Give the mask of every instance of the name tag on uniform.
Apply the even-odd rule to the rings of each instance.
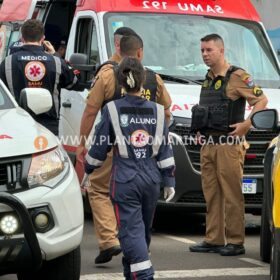
[[[257,191],[257,180],[255,179],[243,179],[242,188],[242,193],[245,194],[255,194]]]
[[[43,55],[20,55],[22,56],[18,56],[17,59],[19,61],[49,61],[51,60],[47,57],[49,56]]]

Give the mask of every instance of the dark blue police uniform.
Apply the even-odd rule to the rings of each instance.
[[[77,81],[72,68],[61,59],[45,52],[42,46],[32,45],[23,45],[13,54],[5,58],[0,67],[0,77],[5,84],[14,96],[18,103],[20,99],[20,93],[22,89],[31,87],[48,89],[51,93],[53,98],[53,106],[50,111],[33,117],[40,123],[50,129],[54,134],[58,135],[58,127],[60,103],[60,88],[71,88]]]
[[[85,171],[88,175],[95,169],[101,166],[105,160],[108,151],[113,147],[114,154],[110,188],[110,194],[114,207],[119,230],[119,238],[123,253],[124,276],[128,279],[153,279],[154,272],[149,258],[148,249],[151,237],[150,232],[157,200],[159,195],[161,182],[166,186],[175,187],[174,171],[175,167],[173,152],[168,140],[168,129],[165,123],[164,107],[141,97],[127,94],[124,98],[109,102],[103,109],[101,121],[96,128],[92,145],[86,157]]]

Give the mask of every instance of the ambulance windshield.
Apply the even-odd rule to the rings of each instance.
[[[144,57],[143,64],[148,67],[159,73],[180,77],[187,77],[194,80],[203,80],[206,73],[207,67],[202,60],[200,48],[200,39],[207,34],[216,33],[220,35],[224,39],[225,45],[225,57],[229,63],[243,68],[251,74],[256,82],[263,87],[279,88],[280,84],[279,71],[276,61],[272,53],[271,47],[260,27],[257,23],[248,21],[218,18],[212,18],[199,16],[167,14],[117,13],[106,13],[104,17],[107,45],[108,57],[114,52],[113,34],[116,29],[123,26],[131,27],[142,37],[144,44]]]

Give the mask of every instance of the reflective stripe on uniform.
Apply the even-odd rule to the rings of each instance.
[[[139,263],[131,264],[130,267],[132,273],[135,272],[151,268],[152,266],[152,264],[150,260],[146,260],[148,261],[144,261]]]
[[[88,164],[98,167],[102,165],[104,161],[101,161],[92,157],[88,154],[87,154],[85,158]]]
[[[164,113],[164,109],[162,105],[156,104],[157,108],[157,123],[155,136],[155,140],[152,147],[153,153],[152,157],[154,157],[158,154],[160,146],[161,146],[163,138],[164,122],[164,117],[165,119]]]
[[[174,166],[175,164],[174,157],[170,157],[170,158],[165,159],[161,161],[158,161],[157,164],[160,169],[169,168],[167,167]]]
[[[118,148],[120,156],[124,158],[129,158],[125,139],[122,133],[119,122],[119,117],[115,103],[112,101],[107,104],[109,113],[111,118],[112,123],[115,133],[116,139],[117,145],[118,143]]]
[[[6,79],[8,86],[9,89],[13,96],[15,96],[14,92],[12,76],[12,55],[8,55],[10,56],[6,57],[5,62],[5,71]]]
[[[54,87],[53,96],[54,100],[54,104],[57,115],[58,117],[59,109],[59,94],[58,85],[60,80],[60,76],[62,71],[61,61],[59,57],[53,56],[55,63],[56,70],[55,68],[55,70],[56,74]]]

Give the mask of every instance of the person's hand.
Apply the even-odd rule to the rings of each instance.
[[[246,135],[249,130],[251,125],[250,122],[244,121],[244,122],[233,124],[229,126],[234,129],[233,131],[228,134],[234,136],[238,137],[241,137]]]
[[[81,183],[81,187],[85,187],[85,188],[90,186],[89,174],[85,173]]]
[[[166,202],[168,202],[172,200],[175,195],[175,191],[174,187],[164,187],[164,198]]]
[[[79,145],[76,150],[76,161],[82,162],[83,164],[85,156],[87,153],[87,148],[86,150],[85,146],[83,146]]]
[[[43,40],[43,45],[46,52],[50,54],[54,54],[55,52],[55,50],[53,46],[50,42],[45,40],[44,42]]]

